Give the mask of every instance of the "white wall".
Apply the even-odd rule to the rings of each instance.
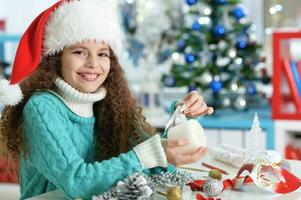
[[[23,33],[36,16],[45,9],[58,1],[56,0],[0,0],[0,18],[4,18],[6,21],[6,32],[9,33],[19,34]]]
[[[259,41],[264,42],[264,35],[265,37],[264,30],[264,1],[262,0],[242,0],[242,4],[243,4],[247,11],[247,15],[248,15],[250,20],[255,24],[257,28],[256,33],[258,37]]]
[[[17,34],[23,33],[33,19],[42,11],[51,5],[57,2],[57,0],[0,0],[0,18],[5,18],[7,23],[6,30],[7,33],[19,33]],[[263,0],[242,0],[242,4],[247,8],[248,14],[250,18],[256,25],[258,29],[257,32],[259,38],[263,39]]]

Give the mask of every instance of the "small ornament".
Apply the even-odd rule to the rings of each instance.
[[[213,32],[215,36],[221,37],[225,35],[226,31],[225,27],[222,25],[217,25],[213,28]]]
[[[166,76],[164,79],[164,85],[168,87],[175,87],[176,83],[176,79],[172,76]]]
[[[208,30],[210,29],[212,25],[212,21],[210,17],[204,16],[206,17],[201,17],[198,19],[198,23],[203,27],[200,27],[206,29],[204,30]]]
[[[154,183],[156,187],[165,188],[169,185],[175,185],[182,186],[187,184],[195,179],[192,175],[192,174],[186,171],[176,170],[172,172],[168,171],[169,172],[162,172],[158,174],[155,174],[151,176],[151,179]]]
[[[212,79],[213,79],[211,74],[207,72],[205,72],[201,75],[200,82],[205,85],[209,85],[211,83]]]
[[[182,39],[177,42],[177,47],[179,51],[181,51],[185,49],[187,45],[186,42],[186,40]]]
[[[197,3],[197,0],[186,0],[186,3],[190,6],[191,6]]]
[[[174,61],[178,61],[180,58],[180,54],[178,52],[174,52],[174,54],[173,52],[171,56],[173,60]]]
[[[222,103],[222,107],[227,108],[231,105],[231,101],[229,97],[225,97],[224,99],[223,97]]]
[[[210,88],[211,88],[213,92],[219,92],[222,88],[222,83],[219,77],[215,77],[214,79],[210,84]]]
[[[231,48],[227,51],[227,55],[231,58],[235,58],[237,54],[237,53],[236,49],[232,48]]]
[[[216,61],[216,65],[219,67],[224,67],[228,65],[231,61],[232,60],[228,57],[218,57]]]
[[[200,13],[203,15],[207,16],[211,15],[212,11],[211,7],[207,5],[203,5],[200,9]]]
[[[223,5],[227,4],[227,0],[215,0],[215,3],[218,4]]]
[[[234,81],[230,84],[230,88],[232,92],[236,93],[238,89],[238,85],[236,81]]]
[[[189,53],[185,54],[185,60],[188,64],[192,64],[196,59],[196,56]]]
[[[237,97],[237,98],[234,103],[234,106],[236,109],[241,111],[246,109],[247,103],[245,98],[246,97],[241,96]]]
[[[244,17],[246,16],[244,15],[246,15],[244,10],[243,7],[239,6],[235,7],[234,7],[232,11],[233,16],[238,20]]]
[[[189,85],[188,88],[188,92],[197,91],[197,87],[194,85]]]
[[[246,38],[244,37],[239,37],[236,42],[236,48],[239,49],[245,49],[247,46],[248,42]]]
[[[214,197],[219,195],[223,190],[223,183],[220,181],[214,179],[210,179],[206,181],[202,188],[203,188],[203,192],[210,197]]]
[[[222,40],[218,42],[218,48],[220,51],[224,51],[228,46],[227,42],[224,40]]]
[[[201,29],[201,25],[198,21],[194,21],[196,22],[193,22],[192,27],[191,26],[192,30],[196,31],[200,31]]]
[[[93,200],[107,200],[116,199],[116,198],[120,200],[136,199],[155,200],[156,198],[156,191],[155,186],[151,179],[148,175],[141,173],[135,173],[122,180],[123,181],[118,181],[117,186],[102,194],[97,196],[93,196]]]
[[[209,172],[208,176],[212,178],[217,180],[221,180],[222,179],[222,175],[220,171],[216,169],[211,169]]]
[[[169,190],[168,188],[167,195],[167,199],[170,200],[181,200],[182,198],[182,194],[181,187],[179,186],[175,186],[171,187]]]
[[[252,83],[248,83],[247,86],[247,94],[250,95],[255,95],[257,93],[256,86]]]
[[[147,175],[140,173],[135,173],[133,174],[123,181],[118,181],[117,186],[118,199],[122,200],[135,199],[155,200],[156,192],[155,186],[154,185],[151,181]]]
[[[262,131],[257,113],[255,113],[254,116],[252,127],[250,131],[250,135],[248,138],[246,146],[248,153],[250,158],[253,158],[257,156],[262,152],[265,150],[264,145],[264,140],[263,142],[264,136],[263,138],[264,133]]]
[[[255,33],[251,33],[250,35],[249,33],[249,39],[250,43],[256,43],[258,40],[258,38],[256,34]]]
[[[241,65],[243,60],[241,57],[237,57],[234,61],[235,64],[237,65]]]

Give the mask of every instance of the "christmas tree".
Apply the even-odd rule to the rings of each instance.
[[[259,118],[258,117],[257,113],[255,113],[252,126],[249,134],[250,134],[247,141],[247,151],[250,158],[254,158],[255,157],[260,153],[264,151],[265,151],[264,136],[264,134],[260,126]]]
[[[244,7],[240,5],[240,0],[184,0],[183,11],[183,20],[177,28],[177,30],[173,30],[171,36],[173,39],[171,44],[173,51],[170,58],[172,63],[170,71],[162,76],[162,80],[165,86],[170,87],[179,87],[183,86],[188,87],[188,90],[199,90],[205,97],[208,103],[216,107],[233,107],[237,109],[243,110],[247,108],[251,105],[248,100],[259,96],[259,87],[269,83],[270,79],[263,63],[265,59],[261,46],[257,40],[255,32],[256,27],[248,19]]]

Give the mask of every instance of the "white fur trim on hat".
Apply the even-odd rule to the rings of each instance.
[[[103,41],[110,46],[116,55],[120,55],[121,47],[121,33],[120,26],[116,12],[110,4],[108,0],[72,0],[69,2],[65,1],[55,10],[53,12],[50,16],[45,27],[43,42],[43,55],[52,55],[61,51],[62,51],[65,46],[69,46],[79,42],[90,40]]]
[[[8,81],[4,79],[3,79],[1,80],[0,81],[0,102],[4,104],[5,106],[7,105],[12,106],[16,105],[23,99],[23,95],[21,89],[18,84],[10,85]]]

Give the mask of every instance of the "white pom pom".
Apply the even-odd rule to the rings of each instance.
[[[10,85],[8,81],[4,79],[3,79],[1,80],[0,81],[0,102],[5,105],[9,105],[12,106],[16,105],[22,100],[23,96],[21,89],[18,84],[12,85]]]

